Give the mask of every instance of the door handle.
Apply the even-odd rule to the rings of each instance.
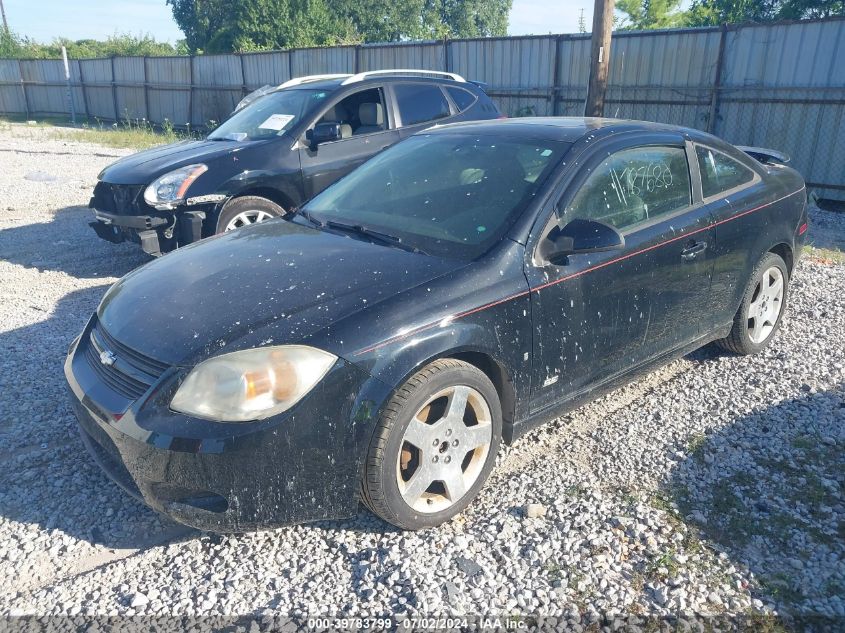
[[[684,261],[691,261],[695,259],[699,253],[701,253],[705,251],[707,247],[707,242],[697,242],[685,248],[681,252],[681,256]]]

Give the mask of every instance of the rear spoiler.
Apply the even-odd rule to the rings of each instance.
[[[486,93],[489,86],[489,84],[485,82],[476,80],[466,80],[470,83],[476,86]]]
[[[736,147],[756,160],[764,164],[785,164],[789,162],[790,158],[787,154],[773,150],[764,148],[743,146],[738,146]]]

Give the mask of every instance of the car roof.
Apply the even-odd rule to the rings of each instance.
[[[647,132],[665,132],[686,133],[691,131],[686,128],[664,124],[641,121],[606,118],[578,117],[525,117],[461,122],[432,127],[417,134],[428,133],[471,133],[513,136],[529,136],[534,139],[543,139],[573,143],[593,132],[601,131],[605,134],[634,131]]]

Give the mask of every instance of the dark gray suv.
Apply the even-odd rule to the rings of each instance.
[[[422,70],[388,70],[346,75],[318,75],[297,78],[253,96],[205,140],[185,141],[141,152],[117,161],[102,172],[90,203],[96,219],[90,224],[101,238],[114,242],[135,241],[148,253],[156,256],[205,237],[283,215],[318,193],[376,153],[429,125],[448,122],[496,118],[502,116],[479,82],[468,81],[456,74]]]

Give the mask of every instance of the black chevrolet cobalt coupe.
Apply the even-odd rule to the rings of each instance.
[[[70,351],[65,370],[86,445],[110,476],[145,503],[185,524],[216,531],[240,531],[355,514],[360,500],[385,521],[410,529],[436,526],[469,505],[492,469],[500,444],[658,365],[714,340],[737,354],[762,350],[777,332],[787,302],[788,284],[807,229],[805,185],[798,174],[761,149],[751,155],[699,131],[637,122],[541,118],[448,125],[420,133],[384,151],[304,205],[295,215],[213,237],[135,270],[112,287]]]

